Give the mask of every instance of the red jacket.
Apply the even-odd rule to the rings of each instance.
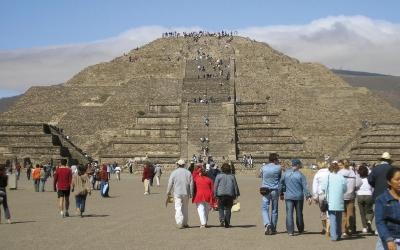
[[[146,165],[144,168],[142,178],[142,183],[145,179],[149,179],[147,180],[151,179],[152,175],[152,174],[150,166]]]
[[[54,187],[54,191],[60,190],[69,190],[70,188],[71,183],[72,179],[72,172],[70,168],[65,166],[61,166],[59,167],[58,167],[54,175],[54,183],[53,181]]]
[[[192,200],[193,203],[206,202],[210,203],[211,205],[213,202],[213,183],[211,179],[207,176],[204,176],[198,175],[194,180],[196,187],[196,193],[193,199]]]

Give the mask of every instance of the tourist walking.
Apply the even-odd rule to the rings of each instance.
[[[108,167],[107,165],[103,165],[101,170],[100,171],[100,193],[102,197],[109,197],[109,172],[107,172]]]
[[[204,228],[207,227],[208,221],[208,216],[210,209],[212,203],[213,205],[213,183],[211,179],[207,175],[206,171],[202,167],[199,172],[193,176],[194,183],[196,192],[193,198],[192,202],[196,204],[197,209],[201,224],[200,228]]]
[[[17,182],[19,180],[21,171],[21,165],[17,159],[16,163],[16,167],[15,165],[16,170],[16,174]]]
[[[233,204],[234,200],[240,196],[240,192],[238,186],[235,176],[232,173],[232,167],[228,163],[224,163],[221,168],[222,173],[218,174],[215,180],[214,187],[213,191],[214,197],[218,199],[218,206],[220,225],[226,227],[224,228],[229,228],[231,224],[231,211]]]
[[[30,180],[31,176],[32,169],[32,165],[33,164],[29,163],[28,162],[27,167],[26,173],[28,181]]]
[[[75,196],[76,206],[76,213],[82,217],[85,210],[86,204],[86,200],[88,193],[90,196],[91,192],[90,181],[88,175],[87,176],[86,171],[87,169],[82,165],[78,165],[77,172],[77,173],[73,175],[71,186],[71,191],[74,192]]]
[[[374,212],[373,208],[374,204],[374,200],[372,197],[373,190],[374,190],[368,182],[368,171],[367,165],[363,164],[358,167],[358,174],[361,180],[362,184],[357,191],[357,199],[358,207],[360,211],[361,222],[363,227],[362,232],[365,233],[372,233],[372,221],[374,217]]]
[[[33,171],[32,175],[34,186],[34,188],[35,192],[39,192],[40,178],[41,169],[39,164],[36,164],[36,166],[34,170]]]
[[[261,167],[259,176],[262,180],[260,191],[262,198],[262,215],[263,219],[264,231],[265,235],[270,235],[276,233],[276,229],[278,218],[278,209],[279,191],[279,187],[282,171],[281,167],[279,164],[279,155],[275,153],[271,153],[269,156],[269,163]],[[271,208],[271,215],[270,212],[270,206]]]
[[[144,185],[144,195],[149,195],[150,193],[150,181],[152,177],[152,171],[150,167],[150,164],[146,163],[144,166],[142,177],[142,181]]]
[[[177,163],[177,168],[171,174],[169,178],[167,189],[167,196],[173,195],[174,199],[175,211],[175,218],[176,224],[178,228],[188,228],[188,204],[189,198],[193,197],[193,180],[192,175],[185,167],[185,161],[181,159]],[[173,189],[173,194],[171,193]]]
[[[157,187],[161,186],[160,185],[160,180],[162,173],[162,168],[160,164],[156,164],[154,171],[154,173],[156,180]]]
[[[375,212],[376,226],[379,236],[378,242],[377,243],[376,250],[400,250],[400,168],[394,167],[388,171],[385,179],[388,184],[388,189],[384,190],[382,194],[377,197],[375,205]]]
[[[372,226],[371,226],[374,215],[373,207],[374,203],[374,200],[372,196],[373,192],[373,189],[368,182],[368,174],[369,170],[365,164],[361,164],[358,169],[358,173],[362,183],[360,187],[356,192],[357,196],[357,200],[360,213],[361,220],[363,228],[362,231],[364,233],[372,233]]]
[[[8,208],[7,195],[6,188],[8,184],[8,177],[5,172],[6,172],[5,167],[4,165],[0,165],[0,205],[4,206],[3,207],[4,212],[4,216],[7,221],[7,223],[11,224],[11,217],[9,207]],[[0,224],[1,222],[1,209],[0,211]]]
[[[380,158],[381,163],[372,168],[371,172],[368,177],[368,181],[370,185],[374,188],[373,196],[374,200],[387,189],[388,185],[386,180],[385,178],[388,171],[392,168],[391,163],[392,163],[391,156],[388,152],[384,152]]]
[[[293,217],[294,209],[296,212],[296,224],[299,234],[304,233],[304,224],[303,213],[304,197],[311,205],[311,195],[308,190],[306,177],[298,170],[303,167],[301,161],[297,159],[294,159],[290,162],[292,163],[292,167],[283,173],[281,179],[280,183],[281,187],[281,199],[285,199],[286,213],[286,226],[287,232],[290,236],[294,236],[294,222]]]
[[[120,181],[121,177],[121,172],[122,170],[120,166],[118,165],[116,165],[115,169],[116,177],[117,175],[117,180]]]
[[[313,194],[313,198],[315,202],[319,206],[320,210],[320,218],[322,223],[322,227],[321,234],[325,234],[327,229],[327,211],[326,200],[324,200],[325,196],[324,192],[322,190],[322,185],[325,181],[329,174],[330,173],[327,167],[327,164],[322,164],[321,167],[314,176],[313,181],[313,186],[312,190]]]
[[[45,167],[42,166],[40,170],[40,184],[39,186],[40,192],[45,192],[45,186],[47,179],[48,175],[46,170]]]
[[[329,167],[330,173],[324,182],[322,186],[322,190],[325,194],[328,205],[328,211],[330,226],[330,237],[332,241],[337,241],[341,239],[342,227],[342,214],[345,208],[344,205],[344,194],[347,189],[347,184],[345,178],[341,175],[337,174],[340,168],[337,162],[333,162]]]
[[[356,189],[360,187],[362,183],[360,178],[356,174],[352,168],[347,160],[341,160],[339,163],[340,170],[339,170],[338,174],[343,176],[345,178],[347,186],[347,190],[344,196],[344,208],[342,220],[342,233],[343,233],[342,237],[346,237],[350,236],[354,233],[356,233],[356,218],[355,207]]]
[[[54,176],[53,187],[55,192],[57,191],[59,207],[59,210],[61,217],[68,217],[69,215],[69,203],[70,189],[72,178],[72,173],[71,169],[67,166],[66,167],[67,161],[66,159],[61,159],[61,166],[58,167],[55,172]]]

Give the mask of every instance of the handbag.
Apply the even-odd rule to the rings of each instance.
[[[329,209],[328,201],[327,198],[328,198],[327,195],[329,187],[329,179],[330,175],[328,175],[328,180],[326,192],[324,195],[324,197],[321,202],[320,207],[321,211],[328,211]]]
[[[265,187],[260,187],[260,190],[259,191],[262,196],[263,196],[267,195],[271,193],[271,190],[269,188]]]
[[[231,212],[239,212],[240,210],[240,202],[238,201],[236,201],[236,204],[235,202],[231,209]]]

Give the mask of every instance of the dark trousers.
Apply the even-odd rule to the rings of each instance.
[[[35,192],[39,192],[40,179],[36,179],[38,180],[34,180],[34,186]]]
[[[358,205],[360,213],[361,220],[363,228],[367,228],[368,227],[367,223],[369,222],[371,223],[374,217],[374,213],[373,209],[374,199],[373,201],[372,195],[358,195],[357,197]]]
[[[77,195],[75,196],[76,202],[76,208],[79,208],[81,213],[83,213],[85,211],[85,207],[86,199],[87,195]]]
[[[228,227],[230,225],[231,213],[231,209],[233,205],[233,202],[234,198],[229,196],[222,196],[218,197],[218,204],[219,216],[220,222],[224,222],[225,226],[226,227]]]
[[[294,233],[294,219],[293,221],[294,209],[296,212],[296,225],[299,233],[303,233],[304,229],[303,210],[304,200],[285,200],[286,210],[286,225],[287,231],[290,235]]]

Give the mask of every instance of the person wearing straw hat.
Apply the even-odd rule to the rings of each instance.
[[[368,177],[368,181],[370,185],[374,188],[373,197],[374,200],[388,188],[388,185],[386,179],[386,175],[388,171],[392,168],[392,163],[391,156],[388,152],[384,152],[380,158],[379,159],[381,162],[373,168],[369,176]]]
[[[179,229],[186,228],[188,227],[188,204],[189,198],[193,197],[193,180],[191,172],[185,168],[186,164],[184,160],[180,159],[177,163],[177,168],[171,174],[169,178],[167,189],[167,197],[171,195],[173,188],[173,194],[175,206],[175,218],[176,224]]]

